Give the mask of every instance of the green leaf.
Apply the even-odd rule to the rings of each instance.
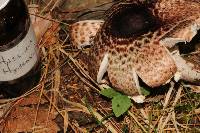
[[[146,96],[150,95],[150,91],[147,89],[143,87],[140,88],[142,95]]]
[[[111,88],[106,88],[108,89],[104,89],[99,93],[102,94],[104,96],[109,97],[107,98],[112,98],[118,95],[122,95],[120,93],[115,91],[115,90]]]
[[[116,117],[118,117],[125,113],[129,108],[132,104],[131,103],[130,97],[129,99],[128,96],[122,95],[118,95],[114,97],[113,96],[112,103],[112,108],[114,113]]]

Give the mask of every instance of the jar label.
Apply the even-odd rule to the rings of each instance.
[[[35,34],[31,25],[26,36],[14,47],[6,51],[0,52],[0,81],[10,81],[21,77],[28,73],[34,66],[37,62],[38,58],[38,48],[37,46]]]
[[[8,3],[10,0],[0,0],[0,10],[4,8]]]

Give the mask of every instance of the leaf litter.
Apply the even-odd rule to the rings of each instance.
[[[93,1],[87,0],[79,1],[47,0],[37,1],[33,6],[33,1],[28,1],[30,12],[41,52],[42,68],[42,74],[41,79],[37,86],[19,98],[11,99],[1,99],[0,101],[1,123],[0,128],[2,132],[14,133],[19,132],[51,132],[49,133],[66,132],[72,133],[81,132],[108,132],[119,133],[124,131],[129,132],[200,132],[200,117],[199,112],[200,104],[200,100],[199,86],[181,83],[177,85],[178,84],[171,83],[171,87],[166,88],[167,92],[156,95],[149,94],[145,103],[141,104],[133,103],[126,114],[123,115],[118,118],[109,115],[113,113],[111,100],[104,97],[100,94],[101,85],[99,85],[88,76],[87,70],[87,66],[81,61],[84,55],[81,51],[73,48],[70,44],[68,36],[68,27],[71,22],[78,21],[82,19],[90,19],[103,17],[103,12],[107,9],[114,3],[110,0],[103,0]],[[190,107],[186,113],[181,107],[187,104]]]

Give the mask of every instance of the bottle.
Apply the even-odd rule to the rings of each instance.
[[[26,92],[28,90],[34,87],[38,81],[40,76],[39,61],[39,49],[37,46],[35,34],[29,16],[27,7],[24,0],[0,0],[0,91],[1,97],[6,98],[11,98],[19,96]]]

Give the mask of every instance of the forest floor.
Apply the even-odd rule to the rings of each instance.
[[[26,1],[29,6],[31,16],[39,20],[34,24],[38,38],[40,38],[39,45],[41,53],[41,60],[42,72],[40,81],[37,86],[22,96],[14,99],[0,99],[1,122],[0,129],[2,133],[20,133],[24,132],[45,133],[85,133],[89,132],[96,133],[142,133],[171,132],[200,133],[200,86],[189,85],[185,83],[173,83],[164,89],[167,90],[157,95],[150,95],[147,101],[141,104],[136,103],[132,101],[131,107],[124,114],[119,117],[113,115],[112,103],[111,99],[107,98],[99,93],[101,90],[96,82],[89,78],[87,72],[87,68],[82,61],[82,51],[75,48],[70,45],[68,29],[71,23],[87,19],[104,19],[104,12],[115,3],[111,0],[32,0]]]

